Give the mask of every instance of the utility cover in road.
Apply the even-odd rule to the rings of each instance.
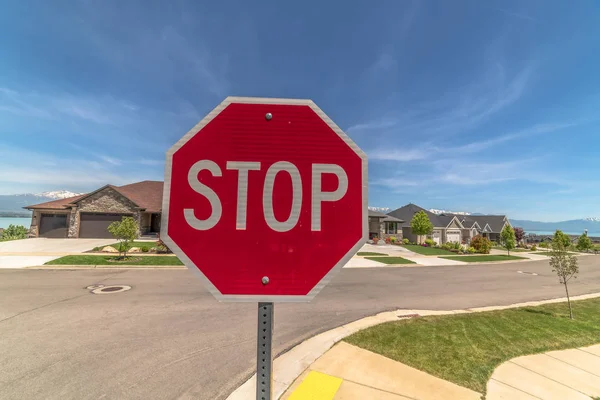
[[[161,238],[188,267],[202,277],[210,291],[219,300],[264,302],[310,301],[367,240],[367,158],[357,145],[310,100],[243,98],[228,97],[167,152],[162,217]]]

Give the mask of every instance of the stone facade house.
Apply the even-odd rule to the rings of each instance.
[[[84,195],[28,206],[23,208],[33,211],[30,232],[31,237],[74,238],[110,238],[111,236],[107,229],[110,223],[121,220],[123,216],[131,216],[139,223],[141,235],[154,235],[160,233],[160,225],[162,204],[163,182],[159,181],[144,181],[122,186],[106,185],[90,193]]]
[[[403,240],[402,231],[399,225],[405,221],[399,219],[373,210],[368,210],[369,230],[369,239],[376,237],[380,239],[385,239],[389,237],[396,237],[399,241]]]

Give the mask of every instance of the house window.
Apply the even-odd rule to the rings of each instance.
[[[396,234],[397,232],[397,223],[395,222],[386,222],[386,234]]]

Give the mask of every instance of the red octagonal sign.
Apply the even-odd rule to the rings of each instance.
[[[217,300],[278,302],[283,301],[307,301],[314,297],[367,240],[367,157],[311,100],[231,98],[225,100],[167,152],[161,238],[188,267],[199,274]]]

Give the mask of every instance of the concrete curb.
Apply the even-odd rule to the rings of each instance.
[[[381,313],[352,322],[322,333],[306,340],[276,358],[273,363],[273,399],[279,399],[297,378],[313,363],[338,342],[344,338],[356,332],[382,323],[396,321],[400,319],[418,316],[446,315],[472,313],[507,309],[511,308],[526,307],[562,302],[567,301],[566,297],[547,300],[519,303],[506,306],[494,306],[445,311],[425,310],[400,310]],[[255,374],[228,396],[226,400],[252,400],[256,398],[256,374]],[[579,296],[572,296],[570,300],[582,300],[600,297],[600,293],[595,293]]]
[[[186,269],[186,266],[171,266],[155,265],[157,266],[149,265],[84,265],[44,265],[40,266],[33,266],[21,268],[18,269],[35,269],[44,270],[79,269],[172,269]]]

